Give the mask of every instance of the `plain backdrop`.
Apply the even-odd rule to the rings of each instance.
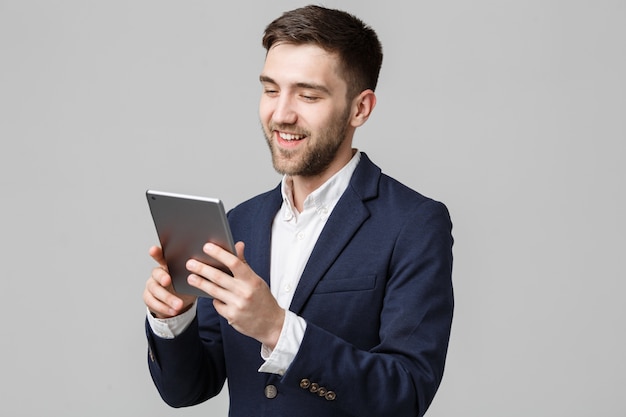
[[[386,51],[373,117],[357,133],[355,145],[398,180],[448,205],[454,222],[456,310],[445,377],[428,417],[626,416],[625,250],[626,214],[626,3],[620,0],[438,1],[328,1],[324,5],[351,11],[377,30]],[[1,267],[0,318],[0,414],[7,416],[227,416],[227,394],[190,409],[174,410],[162,403],[147,372],[142,291],[153,264],[146,251],[157,240],[143,192],[148,188],[221,197],[227,208],[278,184],[258,122],[259,76],[265,54],[259,42],[265,25],[284,11],[307,3],[285,0],[236,2],[141,0],[0,0],[0,247]]]

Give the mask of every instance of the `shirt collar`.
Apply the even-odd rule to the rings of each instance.
[[[325,216],[332,210],[348,186],[353,173],[360,160],[360,151],[356,150],[355,154],[349,162],[340,170],[319,187],[308,195],[304,202],[303,206],[305,211],[312,209]],[[293,200],[292,178],[286,175],[282,177],[281,187],[281,191],[283,199],[283,219],[287,221],[298,217],[298,212],[295,208]]]

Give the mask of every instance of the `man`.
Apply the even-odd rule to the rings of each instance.
[[[275,169],[284,175],[281,185],[236,207],[228,214],[237,249],[237,256],[208,243],[203,250],[229,267],[233,276],[193,260],[188,261],[189,283],[214,298],[196,298],[175,293],[159,247],[150,248],[151,256],[159,263],[148,280],[143,298],[148,308],[149,367],[159,392],[167,403],[176,407],[197,404],[218,394],[227,379],[229,386],[231,416],[422,416],[430,404],[442,378],[453,311],[451,223],[445,205],[423,196],[385,175],[362,153],[352,147],[354,131],[366,122],[376,104],[375,88],[382,60],[382,49],[374,31],[351,14],[310,5],[284,14],[267,27],[262,41],[267,53],[260,79],[263,89],[259,113]]]

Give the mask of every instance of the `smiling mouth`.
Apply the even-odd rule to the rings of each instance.
[[[307,135],[297,134],[293,134],[282,132],[277,132],[280,138],[286,141],[296,141],[304,139]]]

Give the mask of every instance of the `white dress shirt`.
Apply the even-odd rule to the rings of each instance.
[[[283,177],[281,187],[283,203],[274,219],[272,227],[270,283],[271,291],[280,306],[286,310],[285,321],[278,341],[273,351],[262,345],[261,356],[265,361],[258,371],[283,375],[297,354],[306,329],[306,321],[288,309],[301,276],[315,244],[331,213],[341,196],[349,185],[350,179],[360,159],[360,152],[357,151],[349,163],[321,186],[306,197],[301,214],[295,209],[292,190],[292,179],[287,176]],[[153,331],[158,337],[173,338],[183,332],[195,317],[196,305],[181,315],[168,319],[157,319],[148,313],[148,320]]]

